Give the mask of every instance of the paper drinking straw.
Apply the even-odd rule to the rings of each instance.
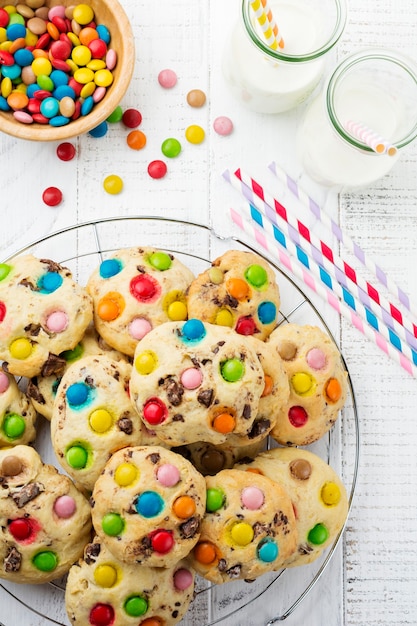
[[[284,41],[280,34],[279,35],[279,30],[267,0],[261,0],[262,5],[269,21],[272,31],[278,44],[280,48],[284,48]]]
[[[310,212],[336,236],[337,240],[343,244],[360,262],[365,267],[371,271],[380,284],[381,284],[394,296],[398,298],[399,302],[411,313],[417,316],[417,305],[411,301],[406,292],[394,282],[390,278],[383,269],[368,256],[365,252],[347,233],[342,231],[340,227],[305,191],[294,179],[290,177],[278,163],[273,161],[268,166],[271,171]],[[390,309],[391,316],[403,325],[402,313],[398,308],[393,305]],[[417,337],[417,326],[414,325],[414,330],[413,334]]]
[[[390,156],[394,156],[397,152],[397,148],[370,128],[360,122],[357,122],[353,120],[348,120],[345,125],[345,129],[354,137],[369,147],[378,154],[387,154]]]
[[[267,5],[267,0],[251,0],[250,5],[262,30],[263,36],[268,46],[272,49],[282,48],[284,44],[282,39],[278,34],[278,30],[276,27],[277,34],[275,34],[274,24],[276,26],[275,20],[271,23],[269,16],[269,13],[272,18],[272,13]]]
[[[417,379],[417,369],[403,354],[392,347],[377,330],[363,323],[362,319],[335,296],[331,290],[319,284],[308,269],[299,265],[295,259],[291,257],[268,234],[246,219],[233,209],[229,210],[234,223],[256,243],[262,246],[278,263],[284,267],[304,284],[332,306],[339,314],[349,320],[352,324],[356,328],[411,375]]]
[[[256,197],[267,204],[275,212],[277,219],[287,222],[290,226],[289,233],[290,237],[298,243],[301,237],[306,241],[316,262],[329,271],[340,284],[353,291],[358,299],[378,316],[390,330],[394,341],[401,345],[400,334],[406,344],[415,348],[416,344],[415,327],[407,318],[403,317],[403,325],[399,324],[390,313],[390,303],[376,290],[374,286],[364,279],[346,262],[337,255],[333,251],[326,243],[319,239],[299,220],[293,217],[282,204],[267,192],[252,178],[238,168],[231,177],[230,181],[250,202]],[[417,365],[417,352],[414,361]]]

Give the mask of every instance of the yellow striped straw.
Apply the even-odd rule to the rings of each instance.
[[[284,42],[282,38],[278,33],[278,28],[268,4],[268,0],[252,0],[250,5],[261,28],[265,40],[268,46],[275,50],[279,47],[284,48]]]

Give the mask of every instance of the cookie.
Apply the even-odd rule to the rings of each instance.
[[[204,271],[191,283],[187,298],[189,317],[194,317],[210,323],[232,328],[238,333],[244,335],[254,335],[257,339],[265,340],[276,326],[280,303],[280,295],[275,274],[272,268],[262,257],[250,252],[235,250],[230,250],[212,262],[211,267]]]
[[[68,476],[60,474],[53,466],[44,464],[36,451],[31,447],[19,445],[11,449],[0,450],[0,529],[0,577],[16,583],[41,584],[60,577],[68,571],[72,564],[81,557],[85,546],[91,538],[91,516],[89,503],[76,488]]]
[[[254,458],[264,447],[266,442],[266,438],[263,440],[258,440],[254,443],[237,446],[227,442],[216,446],[210,443],[202,442],[198,442],[184,446],[176,447],[174,450],[182,455],[190,461],[203,476],[214,475],[224,469],[231,469],[236,463],[242,459]]]
[[[193,598],[194,584],[194,573],[183,560],[167,568],[153,568],[119,561],[96,536],[93,542],[86,546],[83,558],[69,570],[65,594],[66,610],[71,623],[77,625],[90,624],[94,626],[147,626],[170,626],[179,622],[186,612]]]
[[[298,532],[298,543],[296,551],[286,560],[285,567],[303,565],[310,563],[317,559],[328,546],[332,544],[342,529],[348,513],[348,501],[345,487],[335,470],[317,455],[304,449],[288,448],[276,448],[261,453],[250,463],[236,466],[240,469],[248,469],[259,472],[264,476],[276,481],[286,489],[292,499]]]
[[[92,323],[90,324],[80,342],[76,345],[74,349],[63,352],[60,356],[64,358],[66,363],[63,371],[60,375],[40,376],[33,377],[28,383],[26,393],[37,412],[49,420],[51,419],[53,406],[59,384],[66,369],[76,361],[85,356],[103,354],[116,361],[123,360],[127,360],[127,356],[109,347],[103,339],[98,335]]]
[[[187,309],[185,293],[194,276],[192,272],[173,255],[153,248],[134,247],[118,251],[102,262],[89,278],[87,288],[94,301],[94,320],[96,329],[109,345],[129,356],[133,356],[137,343],[153,328],[164,322],[187,319]]]
[[[59,356],[62,352],[73,349],[82,338],[88,325],[92,320],[92,301],[86,290],[74,281],[70,270],[50,260],[36,258],[30,254],[16,258],[9,264],[0,264],[0,358],[3,362],[3,369],[13,375],[31,377],[39,374],[46,375],[62,372],[66,361]]]
[[[205,509],[205,480],[190,463],[180,455],[159,446],[139,446],[124,449],[115,453],[107,463],[94,487],[92,497],[92,515],[94,528],[100,539],[116,557],[129,563],[140,563],[149,567],[171,567],[189,553],[199,538],[201,522]]]
[[[36,435],[35,426],[37,415],[35,410],[19,387],[14,377],[0,370],[0,448],[7,446],[30,443],[34,440]]]
[[[295,550],[297,543],[297,529],[291,500],[285,489],[277,483],[264,476],[236,469],[226,469],[216,475],[206,477],[207,496],[206,513],[201,528],[200,539],[188,558],[192,566],[201,576],[215,583],[222,583],[237,579],[253,580],[268,572],[279,570]]]
[[[339,351],[329,335],[316,326],[289,324],[278,327],[271,335],[267,342],[283,360],[290,386],[290,394],[289,399],[277,416],[277,420],[271,432],[272,437],[281,445],[307,445],[319,439],[332,427],[345,403],[347,394],[347,374]]]
[[[264,388],[264,374],[261,364],[252,344],[231,329],[206,323],[196,319],[191,319],[185,322],[168,322],[155,328],[140,341],[135,352],[130,385],[131,397],[143,422],[153,428],[159,438],[173,447],[201,441],[217,444],[225,442],[229,435],[244,436],[250,432],[257,413],[259,400]]]
[[[51,422],[51,439],[56,456],[63,469],[83,488],[90,491],[112,453],[121,448],[142,443],[142,435],[143,425],[132,404],[128,391],[131,369],[131,364],[122,361],[116,362],[104,355],[96,355],[83,357],[71,365],[64,374],[57,392]]]

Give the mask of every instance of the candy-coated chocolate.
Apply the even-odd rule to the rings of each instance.
[[[101,587],[106,588],[111,588],[116,584],[118,577],[116,568],[109,564],[102,564],[98,565],[94,571],[94,579],[96,584]]]
[[[62,286],[63,282],[63,278],[59,273],[55,272],[48,272],[43,274],[38,281],[38,287],[42,293],[52,293]]]
[[[152,491],[145,491],[140,495],[136,501],[135,506],[136,512],[146,518],[151,518],[159,515],[164,508],[164,501],[160,495],[156,492]]]
[[[221,364],[221,375],[223,379],[229,382],[236,382],[240,380],[244,375],[245,369],[243,362],[237,358],[233,358],[226,361]]]
[[[225,309],[220,309],[216,315],[215,319],[215,323],[216,325],[225,326],[230,328],[234,327],[233,326],[234,321],[232,313],[229,310]]]
[[[122,487],[127,487],[131,485],[137,481],[139,477],[139,471],[137,467],[132,463],[125,462],[119,465],[116,470],[114,475],[114,479],[117,484]]]
[[[288,412],[288,418],[290,422],[294,427],[298,428],[304,426],[308,420],[308,415],[306,411],[303,407],[299,406],[291,406]]]
[[[194,499],[189,496],[184,495],[177,498],[173,504],[172,509],[176,516],[182,519],[186,519],[191,517],[196,512],[196,507]]]
[[[245,277],[249,284],[258,289],[262,288],[267,284],[268,278],[266,270],[261,266],[257,264],[253,264],[249,266],[245,272]]]
[[[181,150],[181,144],[177,139],[173,138],[169,138],[164,140],[161,146],[161,150],[164,155],[169,158],[175,158],[180,154]]]
[[[8,413],[5,418],[2,425],[2,429],[7,437],[12,440],[17,439],[23,435],[26,429],[26,425],[25,421],[21,416],[14,413]]]
[[[231,414],[227,413],[221,413],[215,417],[213,421],[212,426],[215,431],[220,433],[225,434],[231,433],[234,429],[236,424],[235,418]]]
[[[276,306],[273,302],[267,301],[261,303],[258,307],[258,311],[257,311],[259,319],[262,324],[269,324],[273,322],[276,318],[277,313]]]
[[[117,175],[113,174],[106,177],[103,182],[103,186],[105,191],[110,194],[113,195],[119,194],[123,188],[123,180]]]
[[[86,467],[88,460],[88,452],[84,446],[78,445],[73,445],[67,449],[65,456],[68,465],[74,469],[83,469]]]
[[[62,191],[56,187],[52,186],[45,189],[42,195],[43,202],[47,205],[52,207],[57,206],[62,202],[63,196]]]
[[[231,538],[233,542],[242,547],[248,545],[253,539],[254,535],[254,531],[251,525],[245,522],[237,522],[233,524],[230,532]]]
[[[194,556],[196,560],[200,563],[205,565],[209,565],[213,563],[217,560],[217,552],[215,546],[210,542],[200,542],[195,546],[194,551]]]
[[[278,557],[279,551],[278,546],[272,538],[264,538],[260,543],[257,549],[257,553],[258,557],[261,561],[269,563],[274,561]]]
[[[298,395],[303,396],[310,394],[314,389],[314,381],[312,377],[308,373],[304,372],[298,372],[291,377],[291,384],[294,390]]]
[[[241,502],[244,507],[250,510],[257,510],[261,508],[264,503],[265,499],[264,493],[259,488],[254,486],[250,486],[243,489],[241,493]]]
[[[89,424],[93,431],[100,433],[104,433],[108,431],[112,427],[113,423],[113,418],[109,411],[103,408],[99,408],[92,412],[89,417]]]
[[[56,153],[59,159],[63,161],[70,161],[75,157],[76,153],[76,148],[72,143],[68,142],[64,142],[57,145]]]
[[[140,150],[145,147],[147,141],[146,136],[142,131],[138,130],[132,130],[127,136],[126,141],[128,146],[132,149],[136,150]]]
[[[327,360],[326,355],[322,349],[318,348],[311,348],[306,355],[306,360],[309,366],[313,369],[318,370],[322,369],[326,366]]]
[[[11,477],[19,475],[22,471],[24,467],[23,463],[18,456],[12,454],[5,457],[2,462],[1,469],[1,474],[5,476],[9,476]]]
[[[23,337],[14,340],[9,347],[9,351],[12,357],[21,360],[27,359],[31,355],[32,351],[32,344],[27,338]]]
[[[186,128],[185,132],[185,136],[188,142],[192,144],[199,144],[203,142],[205,138],[205,132],[203,128],[198,125],[191,125]]]
[[[53,311],[47,318],[45,324],[46,328],[51,332],[58,333],[63,332],[68,326],[69,321],[67,314],[63,311]]]
[[[108,604],[98,603],[91,609],[89,617],[89,621],[92,626],[110,626],[113,624],[115,616],[114,610],[112,606]]]
[[[312,470],[311,464],[308,460],[301,458],[291,461],[289,466],[290,472],[293,478],[300,480],[306,480],[310,477]]]
[[[171,321],[182,321],[186,319],[187,315],[187,308],[185,303],[181,301],[173,301],[168,307],[167,312],[168,316]]]
[[[206,329],[205,331],[204,323],[199,320],[193,318],[184,323],[182,329],[183,339],[190,341],[198,341],[204,338],[206,334]]]
[[[158,365],[158,359],[156,354],[152,351],[148,350],[138,354],[135,359],[135,366],[136,370],[139,374],[146,375],[150,374]]]
[[[160,160],[154,160],[148,164],[148,168],[147,169],[149,176],[155,179],[159,179],[164,177],[167,172],[167,167],[164,161]]]
[[[308,536],[308,541],[315,545],[321,545],[327,541],[329,536],[329,532],[325,525],[321,523],[318,523],[309,531]]]
[[[30,114],[23,111],[15,111],[13,114],[14,118],[20,122],[23,123],[29,124],[33,123],[34,119],[33,118]]]
[[[95,138],[100,138],[106,135],[108,131],[108,125],[106,121],[103,121],[103,122],[94,128],[89,131],[89,135]]]
[[[102,526],[103,532],[107,535],[111,536],[115,536],[120,535],[124,528],[124,521],[120,515],[115,513],[108,513],[103,517],[102,522]]]
[[[4,393],[9,388],[10,384],[9,378],[8,377],[4,372],[0,371],[0,393]]]
[[[133,339],[139,340],[143,338],[146,334],[152,330],[152,326],[148,320],[144,318],[135,318],[130,322],[129,327],[129,333]]]
[[[94,20],[94,14],[93,10],[90,5],[84,4],[79,4],[74,7],[73,12],[73,19],[80,24],[84,25],[88,24]]]
[[[19,518],[10,522],[9,527],[9,531],[13,538],[17,541],[26,541],[31,537],[32,533],[32,526],[28,518]]]
[[[54,552],[50,551],[43,551],[35,555],[32,561],[33,565],[38,569],[45,572],[50,572],[57,568],[58,562],[58,557]]]
[[[342,394],[342,388],[340,382],[335,378],[331,378],[328,382],[325,388],[325,392],[327,397],[330,401],[334,403],[338,401]]]
[[[161,86],[166,89],[169,89],[175,86],[177,82],[177,75],[173,70],[169,69],[164,69],[159,72],[158,77],[158,81]]]
[[[223,505],[225,501],[225,495],[223,491],[219,488],[208,488],[206,496],[206,510],[209,512],[214,512],[220,509]]]
[[[165,487],[172,487],[179,483],[180,477],[180,473],[177,467],[169,463],[165,463],[158,468],[157,473],[157,479],[160,484]]]
[[[130,282],[129,289],[131,294],[140,302],[144,302],[151,301],[160,294],[161,288],[158,282],[151,276],[147,274],[141,274],[134,277]]]
[[[100,265],[99,272],[101,278],[106,279],[114,276],[118,274],[122,269],[122,263],[117,259],[108,259],[103,261]]]
[[[193,583],[194,577],[191,571],[185,568],[179,568],[174,574],[174,585],[177,590],[183,591],[189,588]]]
[[[238,278],[231,278],[226,281],[226,287],[229,294],[234,298],[238,300],[243,300],[247,298],[249,294],[249,288],[247,283],[245,280]]]
[[[172,264],[172,260],[170,256],[166,253],[161,251],[156,251],[158,252],[154,252],[150,255],[148,260],[152,267],[160,271],[164,271],[170,268]]]
[[[66,397],[68,402],[70,406],[75,407],[84,405],[88,400],[90,391],[90,387],[86,383],[82,382],[78,382],[69,386],[66,392]]]
[[[249,317],[243,317],[239,318],[236,324],[235,329],[238,334],[246,336],[254,335],[257,331],[256,323],[252,317],[248,316]]]
[[[147,612],[148,608],[148,604],[147,600],[143,597],[139,596],[132,596],[125,601],[124,605],[124,609],[127,615],[134,617],[138,617],[143,615]]]
[[[340,502],[341,496],[340,488],[336,483],[332,482],[328,482],[323,485],[320,493],[323,503],[328,506],[335,506]]]
[[[278,350],[279,354],[283,360],[289,361],[294,359],[297,353],[297,346],[293,343],[289,341],[283,341],[279,346]]]
[[[217,134],[222,136],[226,136],[231,134],[234,128],[232,120],[226,116],[217,116],[213,122],[213,128]]]
[[[107,118],[108,123],[116,123],[121,121],[123,114],[123,110],[122,108],[119,104]]]
[[[225,463],[225,456],[222,451],[213,449],[209,449],[201,456],[200,461],[202,465],[208,473],[212,475],[224,469]]]
[[[97,313],[100,318],[106,321],[111,321],[116,319],[120,315],[123,310],[125,305],[123,296],[120,294],[114,292],[110,292],[104,297],[100,300],[97,306]]]
[[[264,388],[261,397],[265,397],[271,394],[273,390],[274,384],[273,378],[270,375],[266,374],[264,376]]]
[[[187,102],[191,107],[198,108],[202,107],[206,101],[206,94],[202,90],[198,89],[191,89],[187,94],[186,98]]]
[[[129,108],[124,111],[122,115],[122,121],[124,125],[128,128],[132,128],[132,129],[137,127],[141,124],[142,120],[142,115],[139,110],[133,108]]]
[[[200,369],[196,368],[188,368],[182,372],[181,377],[181,382],[184,388],[192,390],[197,388],[201,385],[202,381],[202,374]]]
[[[154,551],[161,554],[166,554],[171,551],[174,545],[174,539],[171,531],[162,530],[158,530],[152,534],[151,539],[151,544]]]
[[[2,302],[0,302],[0,323],[3,322],[6,315],[6,307],[4,303]]]
[[[64,519],[68,519],[73,516],[76,510],[76,503],[73,497],[66,495],[64,495],[57,498],[54,503],[53,508],[54,511],[58,517]]]
[[[157,398],[152,398],[146,402],[143,408],[143,417],[149,424],[153,425],[157,425],[162,423],[166,418],[167,414],[167,410],[165,405],[162,401]]]
[[[0,281],[4,280],[9,274],[11,269],[11,266],[5,263],[0,263]]]

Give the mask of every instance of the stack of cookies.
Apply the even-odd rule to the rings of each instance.
[[[68,573],[65,597],[69,619],[75,624],[145,626],[168,626],[182,619],[193,597],[195,573],[217,584],[239,579],[253,580],[267,572],[312,562],[334,541],[344,525],[348,508],[346,491],[335,471],[317,455],[297,447],[317,441],[333,426],[347,397],[347,376],[338,348],[320,328],[286,323],[279,318],[280,292],[272,266],[256,254],[231,249],[197,277],[173,255],[147,246],[120,250],[102,261],[82,288],[67,269],[52,261],[27,255],[0,266],[0,413],[0,517],[1,523],[0,576],[20,583],[43,583]],[[51,421],[51,444],[64,474],[43,463],[34,447],[37,413]]]

